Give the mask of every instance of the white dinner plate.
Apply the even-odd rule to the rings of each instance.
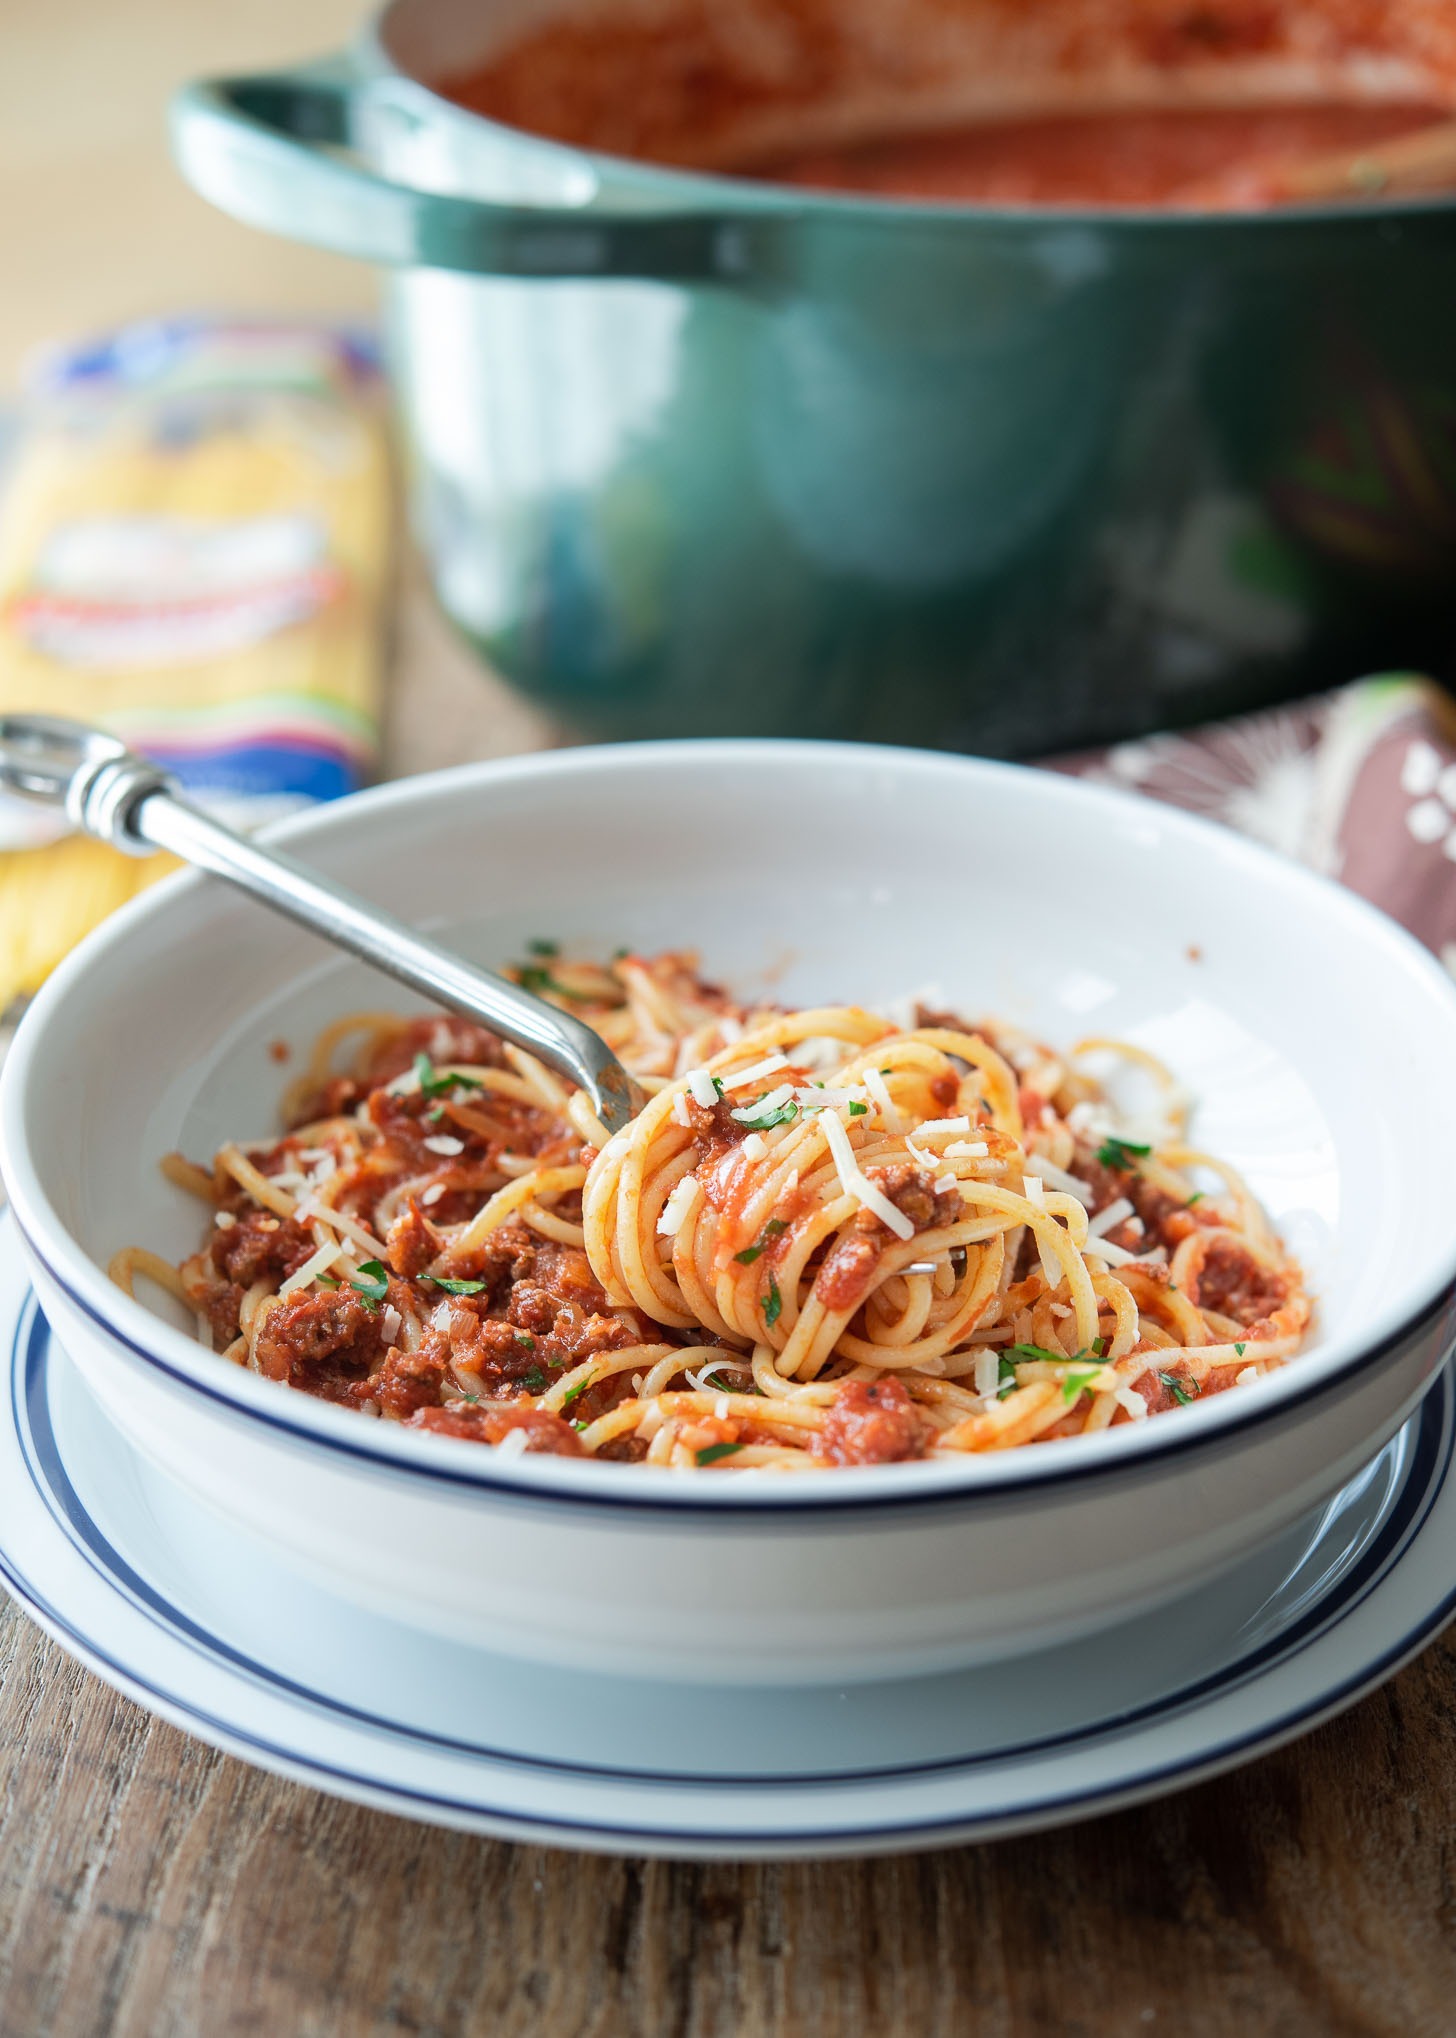
[[[142,1461],[107,1421],[55,1339],[29,1290],[10,1219],[0,1220],[0,1347],[8,1380],[0,1429],[0,1579],[62,1645],[109,1683],[198,1737],[255,1764],[347,1798],[419,1819],[519,1839],[634,1854],[738,1858],[863,1853],[934,1845],[1056,1823],[1152,1795],[1247,1760],[1355,1701],[1431,1640],[1456,1606],[1456,1482],[1450,1481],[1454,1393],[1444,1377],[1408,1425],[1328,1508],[1181,1604],[1067,1646],[958,1674],[876,1685],[729,1691],[567,1674],[423,1636],[342,1603],[200,1508]]]

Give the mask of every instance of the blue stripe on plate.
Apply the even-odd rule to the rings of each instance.
[[[158,1594],[129,1566],[92,1520],[65,1471],[51,1424],[45,1380],[51,1333],[33,1298],[17,1323],[11,1366],[12,1409],[30,1477],[46,1509],[100,1578],[165,1632],[206,1659],[235,1671],[325,1716],[345,1719],[403,1743],[487,1759],[507,1767],[637,1785],[726,1790],[818,1787],[824,1790],[972,1771],[1084,1747],[1094,1747],[1238,1688],[1326,1634],[1360,1604],[1408,1546],[1440,1494],[1452,1461],[1452,1385],[1444,1378],[1420,1411],[1413,1458],[1397,1500],[1370,1546],[1330,1595],[1280,1636],[1213,1676],[1111,1722],[984,1755],[873,1770],[787,1777],[653,1774],[531,1757],[403,1728],[284,1678],[203,1628]],[[522,1830],[541,1827],[639,1842],[646,1838],[722,1846],[749,1844],[744,1833],[618,1828],[497,1811],[474,1800],[423,1793],[304,1757],[181,1700],[95,1648],[0,1555],[0,1571],[49,1628],[101,1671],[181,1714],[204,1731],[298,1773],[386,1795],[398,1804],[494,1819]],[[1093,1791],[1001,1810],[980,1824],[1090,1806],[1218,1765],[1244,1749],[1266,1745],[1374,1682],[1443,1623],[1456,1599],[1456,1591],[1440,1610],[1357,1678],[1279,1723],[1191,1760]],[[974,1830],[978,1821],[963,1818],[897,1827],[763,1834],[764,1844],[784,1847],[882,1836],[891,1829],[921,1834]]]

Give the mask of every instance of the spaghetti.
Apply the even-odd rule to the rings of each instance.
[[[748,1010],[700,978],[690,955],[623,956],[608,967],[561,963],[551,951],[517,976],[593,1024],[636,1075],[648,1100],[629,1128],[609,1140],[582,1094],[480,1026],[452,1017],[351,1016],[329,1027],[285,1100],[283,1138],[221,1148],[209,1170],[169,1156],[167,1174],[213,1208],[211,1237],[180,1269],[139,1248],[119,1253],[110,1271],[126,1291],[145,1276],[194,1311],[204,1340],[230,1360],[290,1386],[407,1427],[519,1450],[728,1470],[861,1464],[1013,1448],[1144,1419],[1269,1373],[1295,1353],[1312,1314],[1302,1279],[1237,1173],[1186,1140],[1187,1102],[1165,1067],[1137,1048],[1095,1040],[1061,1058],[1012,1029],[918,1008],[901,1023],[856,1007]],[[1098,1056],[1135,1070],[1156,1101],[1140,1121],[1119,1112],[1091,1066]]]

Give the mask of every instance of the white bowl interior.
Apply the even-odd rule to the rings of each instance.
[[[1090,1033],[1118,1035],[1161,1054],[1198,1098],[1195,1138],[1242,1169],[1307,1267],[1317,1294],[1317,1334],[1301,1366],[1335,1362],[1398,1327],[1451,1276],[1456,1257],[1456,994],[1435,963],[1389,922],[1340,891],[1231,836],[1161,807],[1056,777],[968,760],[863,748],[729,743],[622,747],[473,767],[380,790],[282,830],[307,858],[403,916],[435,926],[469,956],[498,965],[546,935],[577,951],[696,946],[710,975],[791,1002],[885,1002],[922,987],[971,1014],[1001,1015],[1062,1046]],[[183,877],[130,908],[71,959],[36,1003],[5,1076],[6,1168],[21,1215],[84,1282],[127,1242],[180,1258],[201,1236],[197,1205],[162,1179],[156,1162],[173,1147],[205,1160],[225,1137],[264,1135],[276,1125],[277,1096],[314,1032],[348,1009],[416,1009],[410,995],[214,883]],[[206,1370],[224,1365],[113,1296],[118,1320]],[[269,1052],[279,1038],[295,1051],[285,1068]]]

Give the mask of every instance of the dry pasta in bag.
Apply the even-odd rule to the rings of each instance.
[[[195,319],[137,326],[49,361],[37,375],[13,459],[0,487],[0,711],[56,713],[103,726],[168,767],[193,798],[233,825],[250,827],[359,787],[376,764],[391,513],[389,467],[374,349],[365,336],[333,330]],[[35,988],[66,951],[105,915],[172,866],[168,858],[130,859],[97,842],[64,836],[64,822],[31,804],[0,797],[0,1012]]]

